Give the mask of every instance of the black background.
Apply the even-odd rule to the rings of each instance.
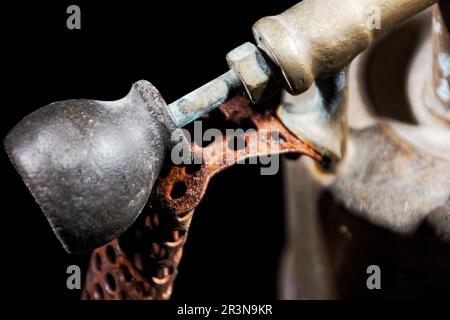
[[[125,96],[134,81],[145,79],[154,84],[169,103],[226,71],[225,53],[246,41],[253,41],[251,27],[260,17],[279,13],[297,2],[284,0],[272,1],[266,4],[257,0],[197,1],[127,1],[114,2],[108,1],[66,1],[1,4],[2,92],[1,137],[5,137],[8,131],[27,114],[53,101],[75,98],[91,98],[101,100],[115,100]],[[211,182],[206,196],[195,214],[175,285],[173,296],[177,300],[192,299],[272,299],[276,297],[277,268],[283,241],[283,217],[281,176],[260,176],[258,166],[240,165],[220,174]],[[13,297],[51,300],[79,299],[80,291],[69,291],[66,287],[66,267],[72,263],[86,268],[88,255],[69,255],[63,250],[39,208],[2,150],[1,155],[2,200],[1,204],[2,256],[1,288]],[[81,30],[67,30],[66,25],[66,9],[72,3],[81,7]]]

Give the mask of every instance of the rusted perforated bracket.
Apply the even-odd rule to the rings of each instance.
[[[231,123],[238,127],[249,124],[257,130],[253,134],[241,136],[247,143],[243,149],[233,151],[235,155],[232,161],[225,162],[215,161],[211,157],[222,157],[224,153],[224,146],[229,146],[229,142],[240,135],[226,135],[203,148],[192,142],[192,150],[195,158],[203,155],[203,165],[169,166],[161,174],[156,183],[149,201],[144,211],[131,229],[121,237],[94,251],[90,261],[82,299],[169,299],[171,294],[193,213],[203,197],[210,180],[217,173],[239,162],[252,157],[289,153],[305,154],[317,160],[322,160],[321,155],[289,132],[273,114],[273,108],[256,111],[250,106],[250,101],[243,97],[236,97],[218,109],[222,124]],[[279,131],[278,135],[270,134],[275,130]],[[268,132],[263,135],[257,133]]]

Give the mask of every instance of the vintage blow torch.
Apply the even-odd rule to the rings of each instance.
[[[226,57],[230,70],[212,81],[172,103],[167,105],[155,87],[144,80],[134,83],[127,97],[111,102],[81,99],[55,102],[37,110],[20,121],[4,139],[4,146],[12,162],[44,213],[61,243],[68,252],[82,252],[102,245],[119,236],[133,223],[144,207],[170,147],[184,138],[177,130],[219,106],[238,93],[244,92],[255,105],[272,96],[283,88],[296,96],[309,89],[318,76],[338,73],[376,38],[407,18],[434,4],[436,0],[304,0],[281,14],[261,19],[252,27],[257,46],[248,42],[230,51]],[[374,6],[380,9],[380,28],[370,28],[367,23],[369,11]]]

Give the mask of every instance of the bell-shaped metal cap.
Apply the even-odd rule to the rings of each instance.
[[[110,102],[90,100],[71,100],[53,103],[38,110],[27,116],[11,130],[4,141],[5,148],[12,162],[44,213],[58,238],[68,252],[80,252],[89,250],[102,245],[119,236],[134,222],[146,203],[164,160],[166,149],[170,141],[170,134],[174,127],[167,112],[165,103],[156,88],[146,81],[140,81],[134,84],[129,94],[121,100]]]

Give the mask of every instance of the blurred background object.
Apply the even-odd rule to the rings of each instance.
[[[352,63],[348,72],[348,98],[345,102],[348,109],[349,128],[343,160],[331,172],[327,172],[306,158],[285,162],[285,190],[287,214],[287,237],[280,274],[280,297],[287,299],[364,298],[372,297],[387,298],[423,298],[450,297],[450,151],[450,104],[441,87],[448,88],[449,74],[441,59],[449,59],[448,23],[450,18],[447,1],[442,3],[411,19],[377,42]],[[366,286],[367,268],[371,265],[377,265],[381,268],[382,290],[368,290]],[[300,97],[285,96],[282,108],[299,109],[314,97],[316,87]]]

